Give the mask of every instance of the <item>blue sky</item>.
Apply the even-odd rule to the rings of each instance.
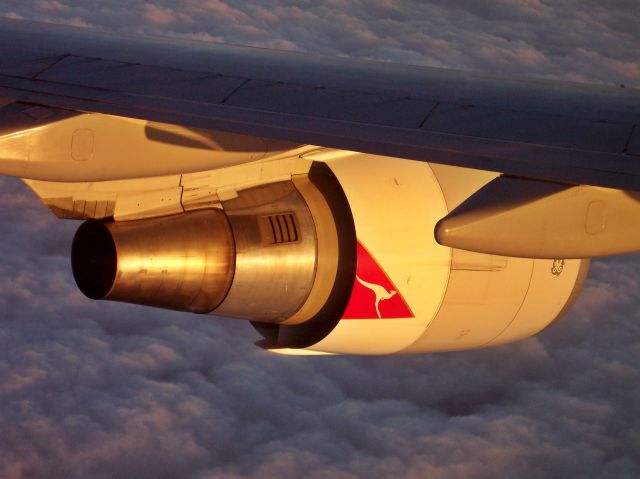
[[[448,478],[639,477],[640,471],[640,313],[638,256],[596,261],[579,302],[565,319],[539,336],[507,346],[472,352],[384,358],[295,358],[270,355],[251,344],[259,337],[246,323],[85,299],[76,289],[69,268],[70,241],[79,223],[56,220],[18,179],[1,178],[0,189],[0,477],[236,478],[306,477],[310,479],[371,477]],[[0,15],[143,33],[167,35],[346,56],[521,75],[640,86],[640,14],[634,1],[520,0],[434,2],[402,1],[193,1],[148,3],[133,1],[8,1],[0,4]]]

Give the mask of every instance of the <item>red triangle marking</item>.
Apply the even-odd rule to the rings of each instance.
[[[349,303],[341,319],[413,318],[414,316],[398,289],[373,257],[358,240],[357,245],[357,265],[355,282]]]

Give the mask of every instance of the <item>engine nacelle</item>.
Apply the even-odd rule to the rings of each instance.
[[[588,260],[544,260],[493,256],[448,248],[435,242],[433,228],[446,214],[497,175],[492,173],[356,153],[319,150],[302,156],[311,165],[308,174],[295,174],[288,179],[274,179],[225,195],[217,207],[170,216],[122,222],[88,221],[80,227],[74,240],[72,255],[73,273],[82,292],[90,298],[114,300],[250,320],[264,337],[261,346],[282,353],[392,354],[466,349],[505,343],[535,334],[560,317],[577,296],[588,271]]]

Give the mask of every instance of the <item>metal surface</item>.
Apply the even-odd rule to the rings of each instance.
[[[491,254],[528,258],[580,258],[608,256],[640,251],[640,193],[588,186],[576,186],[502,176],[495,179],[480,189],[440,221],[435,228],[435,238],[439,243],[450,247]]]
[[[436,222],[496,176],[487,172],[353,153],[324,158],[344,190],[354,219],[358,242],[365,248],[378,273],[369,275],[375,269],[363,268],[365,256],[359,254],[357,270],[360,278],[395,295],[377,302],[381,295],[368,293],[357,296],[357,286],[353,287],[352,301],[359,301],[363,311],[369,311],[370,317],[343,315],[343,319],[319,341],[306,347],[316,351],[352,354],[395,354],[467,349],[505,343],[536,334],[561,315],[578,294],[587,271],[588,261],[563,259],[551,260],[511,258],[469,252],[441,246],[434,239],[433,232]],[[408,316],[391,304],[400,296],[410,310]],[[296,348],[296,344],[271,341],[278,348]],[[406,207],[420,204],[419,209]]]
[[[82,292],[91,299],[106,299],[250,320],[262,323],[286,323],[289,328],[314,320],[312,335],[333,327],[343,308],[334,291],[342,265],[337,264],[342,256],[333,211],[320,191],[302,174],[296,180],[313,205],[309,206],[291,180],[264,184],[235,192],[236,197],[222,202],[224,210],[206,209],[162,217],[113,222],[87,221],[79,228],[73,243],[72,262],[75,279]],[[317,266],[319,249],[325,258],[321,267]],[[307,340],[306,328],[301,335]],[[316,227],[315,218],[321,223]]]
[[[488,75],[391,64],[316,57],[310,55],[171,39],[118,36],[90,30],[5,20],[0,20],[0,94],[13,98],[67,108],[113,114],[351,150],[502,172],[510,174],[640,191],[637,132],[640,121],[640,92],[631,88],[592,86],[562,82],[492,77]]]
[[[91,182],[154,177],[217,169],[248,163],[289,151],[296,146],[285,142],[276,143],[259,137],[207,130],[94,113],[76,114],[65,110],[15,103],[0,107],[0,173],[30,179],[60,182]]]
[[[304,200],[290,181],[286,181],[250,188],[240,192],[237,198],[222,203],[233,232],[236,250],[236,263],[233,283],[225,300],[212,314],[247,319],[268,323],[279,323],[286,320],[302,307],[309,295],[315,279],[317,254],[315,229],[312,216]],[[295,220],[295,226],[277,222],[284,215]],[[287,229],[289,241],[279,241]]]
[[[222,301],[230,287],[234,270],[234,258],[233,237],[226,216],[220,211],[211,209],[177,215],[127,222],[110,222],[88,221],[81,225],[74,239],[72,250],[72,266],[75,279],[81,291],[90,298],[120,301],[199,313],[206,313],[212,310]]]
[[[268,349],[275,348],[304,348],[314,344],[329,335],[339,322],[349,300],[353,286],[356,267],[356,238],[354,222],[350,206],[343,189],[335,175],[325,163],[314,162],[307,175],[297,175],[292,178],[293,183],[306,202],[314,220],[317,246],[317,264],[313,286],[303,306],[292,316],[282,323],[272,324],[262,322],[258,319],[252,323],[265,339],[258,344]]]

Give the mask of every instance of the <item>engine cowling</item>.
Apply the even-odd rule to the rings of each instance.
[[[317,150],[304,156],[311,166],[308,173],[245,188],[221,201],[218,207],[169,216],[122,222],[88,221],[81,226],[74,239],[72,255],[73,274],[82,292],[90,298],[114,300],[250,320],[264,338],[260,345],[277,352],[294,353],[322,352],[356,354],[382,354],[456,350],[500,344],[535,334],[561,316],[577,296],[588,271],[588,260],[545,260],[491,256],[443,247],[435,241],[433,231],[437,221],[497,175],[485,172],[356,153]]]

